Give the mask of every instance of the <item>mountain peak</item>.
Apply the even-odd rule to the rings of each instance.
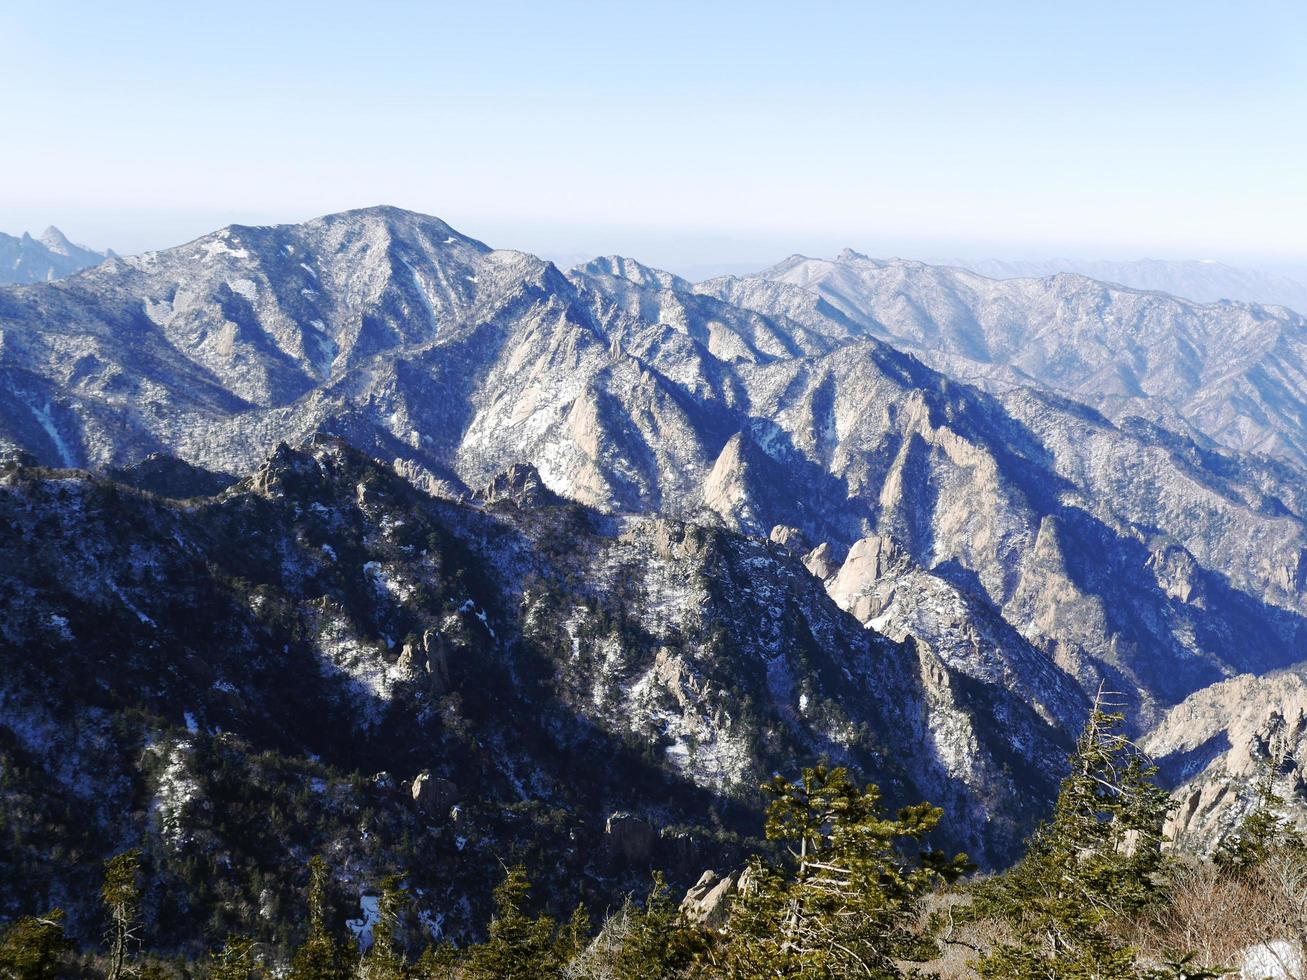
[[[594,276],[608,276],[619,279],[624,279],[639,286],[688,291],[693,285],[675,274],[648,266],[632,258],[616,255],[597,257],[582,265],[575,267],[574,271],[582,274]]]
[[[305,224],[327,226],[353,223],[380,224],[403,237],[407,234],[416,234],[441,243],[470,245],[478,251],[487,253],[493,250],[491,246],[460,232],[437,216],[383,204],[332,213],[313,219]]]
[[[59,279],[100,263],[104,257],[101,253],[74,244],[56,227],[50,226],[37,237],[26,231],[16,237],[0,233],[0,285],[29,284]]]
[[[42,232],[38,240],[52,251],[62,255],[70,255],[74,247],[67,237],[55,226],[51,225]]]

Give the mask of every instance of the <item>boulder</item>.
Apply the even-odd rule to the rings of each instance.
[[[800,559],[810,573],[823,582],[832,578],[839,571],[839,563],[829,543],[823,542]]]
[[[411,794],[414,801],[422,811],[431,816],[439,816],[447,813],[451,805],[459,799],[460,794],[455,783],[442,777],[434,776],[428,771],[423,771],[414,778],[411,785]]]
[[[769,537],[771,542],[781,546],[794,555],[800,557],[806,552],[811,550],[802,532],[797,528],[785,525],[776,525],[771,530]]]
[[[488,505],[506,500],[522,510],[561,504],[564,500],[548,489],[535,467],[526,463],[517,463],[495,477],[483,488],[474,495],[474,499]]]
[[[742,872],[737,871],[723,876],[710,869],[704,872],[697,882],[687,892],[679,907],[690,922],[712,929],[719,929],[725,926],[729,910],[728,899],[738,892]]]
[[[611,855],[627,863],[636,864],[647,862],[652,857],[659,838],[657,830],[647,821],[629,812],[614,812],[608,819],[605,826],[606,844]]]
[[[446,692],[450,686],[447,649],[443,635],[436,630],[426,629],[418,642],[405,642],[396,664],[406,676],[417,677],[425,673],[428,679],[431,693],[438,696]]]

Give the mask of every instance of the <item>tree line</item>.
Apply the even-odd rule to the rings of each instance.
[[[172,961],[141,950],[140,853],[131,850],[106,861],[100,897],[106,924],[104,949],[91,955],[73,950],[59,908],[15,920],[0,935],[0,977],[30,980],[64,977],[238,980],[567,980],[895,978],[924,975],[1009,980],[1208,980],[1236,972],[1238,957],[1251,947],[1272,958],[1296,955],[1307,935],[1307,843],[1280,817],[1273,765],[1262,776],[1255,809],[1211,858],[1182,857],[1163,848],[1169,796],[1155,784],[1156,770],[1125,735],[1123,714],[1107,710],[1101,694],[1076,745],[1052,815],[1032,835],[1024,857],[1004,874],[978,878],[964,854],[946,855],[928,843],[944,812],[925,802],[886,814],[876,785],[858,786],[843,767],[813,766],[791,781],[777,775],[762,787],[769,800],[764,829],[776,852],[749,860],[722,923],[709,925],[677,903],[657,873],[646,895],[628,899],[596,925],[583,905],[564,921],[533,910],[530,881],[521,866],[504,867],[483,941],[456,947],[417,922],[412,896],[398,874],[383,879],[366,929],[334,932],[329,911],[330,866],[321,856],[309,861],[304,938],[286,962],[277,963],[249,937],[233,936],[200,961]]]

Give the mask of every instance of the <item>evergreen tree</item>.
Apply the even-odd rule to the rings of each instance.
[[[558,933],[557,950],[558,961],[562,964],[566,964],[585,949],[589,941],[592,930],[592,921],[584,904],[578,904],[568,922]]]
[[[1286,802],[1276,793],[1274,783],[1280,761],[1273,751],[1271,756],[1262,760],[1262,770],[1256,786],[1257,800],[1253,808],[1245,817],[1236,833],[1222,841],[1214,857],[1219,866],[1227,870],[1239,872],[1246,871],[1265,863],[1273,853],[1286,850],[1307,851],[1307,843],[1299,831],[1280,816],[1286,808]]]
[[[398,939],[401,922],[411,906],[411,897],[400,875],[390,875],[382,880],[377,919],[372,928],[372,943],[362,962],[360,973],[364,980],[404,980],[408,975],[407,966]]]
[[[106,860],[101,899],[110,920],[106,938],[110,963],[106,980],[122,980],[127,970],[127,960],[133,948],[139,944],[140,887],[139,883],[140,863],[140,850],[133,849]]]
[[[666,980],[681,976],[708,948],[708,938],[705,931],[688,922],[672,899],[662,874],[656,872],[643,909],[628,908],[625,936],[613,964],[613,974],[619,980]]]
[[[981,977],[1005,980],[1131,980],[1139,976],[1132,950],[1113,936],[1104,925],[1138,912],[1159,898],[1162,832],[1169,804],[1167,795],[1152,782],[1155,770],[1122,732],[1124,715],[1107,711],[1101,690],[1071,760],[1071,773],[1063,780],[1052,819],[1035,832],[1025,858],[1011,871],[978,890],[975,911],[1007,919],[1016,935],[1016,942],[1003,944],[980,960]]]
[[[211,957],[208,975],[208,980],[258,980],[267,976],[258,960],[254,941],[247,938],[232,937],[228,939],[223,949]]]
[[[802,778],[794,784],[778,776],[763,788],[772,796],[765,827],[767,838],[784,842],[791,860],[788,867],[777,868],[755,858],[747,872],[741,894],[733,906],[724,944],[710,955],[717,971],[731,977],[823,978],[848,976],[888,978],[901,976],[895,960],[915,952],[916,941],[907,927],[916,918],[920,897],[941,882],[951,883],[971,868],[963,854],[949,858],[929,848],[924,841],[941,819],[942,811],[926,803],[904,808],[892,819],[881,814],[879,789],[872,784],[860,791],[843,768],[820,766],[803,770]]]
[[[326,861],[319,855],[309,861],[308,934],[304,942],[293,954],[288,977],[292,980],[349,980],[353,972],[351,964],[356,958],[355,951],[335,940],[328,927],[328,901],[327,892],[330,875]]]
[[[531,918],[524,910],[530,887],[524,868],[516,866],[506,869],[505,879],[494,890],[496,913],[490,924],[487,941],[469,950],[464,973],[467,980],[544,980],[559,976],[561,970],[553,920],[546,916]]]
[[[414,977],[418,980],[447,980],[458,975],[456,971],[459,961],[458,949],[449,941],[442,941],[434,946],[428,946],[419,958],[412,971]]]
[[[54,980],[59,974],[59,967],[64,953],[72,946],[63,931],[64,912],[55,908],[43,916],[18,918],[0,937],[0,977],[4,980]]]

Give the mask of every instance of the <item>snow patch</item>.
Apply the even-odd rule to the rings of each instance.
[[[433,303],[420,274],[413,264],[406,258],[400,258],[411,274],[417,292],[427,313],[430,323],[434,326],[438,326],[439,319]]]
[[[131,602],[116,583],[111,581],[110,586],[112,590],[128,609],[130,611],[135,614],[142,623],[152,627],[157,628],[157,623],[149,616]]]
[[[51,614],[50,619],[50,624],[62,639],[71,641],[75,638],[69,626],[69,621],[66,617],[56,614]]]
[[[63,466],[68,469],[76,466],[75,459],[70,449],[55,425],[52,415],[51,404],[47,401],[41,409],[30,403],[27,404],[35,418],[52,442]]]
[[[215,239],[202,243],[201,248],[205,253],[203,257],[205,261],[211,261],[218,256],[228,256],[243,259],[250,257],[248,253],[244,248],[232,248],[224,241],[220,239]]]
[[[258,289],[255,283],[251,280],[242,278],[235,280],[228,280],[226,284],[231,291],[241,296],[253,304],[258,299]]]
[[[379,914],[380,896],[364,894],[360,896],[359,901],[361,913],[360,917],[347,920],[346,925],[355,936],[361,952],[366,952],[371,946],[373,942],[373,931],[375,926],[379,921]]]
[[[188,840],[185,818],[188,810],[201,794],[201,789],[189,767],[192,744],[187,741],[181,741],[170,746],[157,744],[151,749],[164,757],[163,767],[158,777],[151,809],[157,816],[161,834],[164,840],[176,848]]]

